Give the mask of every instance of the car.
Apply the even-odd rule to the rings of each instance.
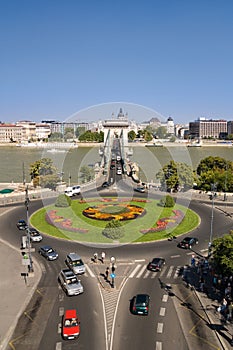
[[[58,258],[58,254],[51,246],[47,245],[43,246],[41,246],[38,251],[40,255],[44,256],[47,260],[56,260]]]
[[[25,220],[22,219],[18,221],[16,225],[19,230],[26,230],[28,226]]]
[[[198,244],[198,239],[194,237],[186,237],[180,242],[179,242],[177,246],[181,248],[187,249],[191,249],[194,245]]]
[[[62,335],[63,339],[68,340],[74,339],[79,337],[80,331],[80,323],[79,318],[78,318],[76,309],[72,309],[70,310],[66,310],[63,316],[62,325]]]
[[[153,258],[152,261],[150,261],[147,267],[148,270],[153,271],[161,271],[163,266],[165,265],[165,259],[163,258]]]
[[[132,307],[132,313],[138,315],[148,315],[149,311],[150,296],[147,294],[138,294],[133,298]]]
[[[62,288],[68,296],[72,296],[82,294],[84,291],[84,289],[82,285],[80,280],[78,280],[77,276],[71,270],[67,268],[61,270],[58,276],[58,281],[60,284]]]
[[[102,187],[105,188],[110,186],[110,183],[108,181],[104,181],[106,182],[103,182]]]
[[[74,274],[81,274],[85,273],[85,266],[80,256],[76,253],[69,253],[66,257],[65,263],[66,263],[68,267],[72,270]]]
[[[116,172],[118,176],[119,175],[122,175],[122,171],[121,167],[118,167]]]
[[[37,230],[34,228],[29,228],[30,241],[33,242],[40,242],[42,239],[42,237],[38,230]]]
[[[143,187],[137,187],[133,189],[135,190],[134,191],[141,193],[145,193],[145,188]]]

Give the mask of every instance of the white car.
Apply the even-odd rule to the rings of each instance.
[[[41,234],[37,230],[33,228],[29,228],[30,241],[33,242],[39,242],[43,239],[42,238]]]
[[[70,197],[80,194],[80,186],[71,186],[73,187],[69,186],[71,187],[67,187],[64,192],[66,195]]]

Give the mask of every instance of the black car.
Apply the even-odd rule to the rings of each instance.
[[[41,246],[39,249],[39,254],[40,254],[46,258],[48,260],[56,260],[58,258],[58,254],[51,246],[45,245],[46,246]]]
[[[110,186],[110,183],[108,181],[104,181],[106,182],[103,182],[102,187],[105,188]]]
[[[194,245],[198,244],[198,239],[194,237],[185,237],[179,244],[178,242],[178,247],[186,249],[191,249]]]
[[[22,219],[18,221],[16,225],[19,230],[26,230],[28,226],[27,225],[26,221]]]
[[[146,294],[137,294],[133,299],[132,304],[132,308],[131,310],[133,314],[140,315],[148,315],[149,311],[149,308],[150,296]]]
[[[163,266],[165,265],[165,259],[163,258],[153,258],[151,262],[150,261],[147,267],[148,270],[153,271],[161,271]]]

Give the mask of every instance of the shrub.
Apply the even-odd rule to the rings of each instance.
[[[167,195],[162,198],[161,199],[159,205],[164,207],[168,207],[169,208],[174,207],[175,203],[175,202],[174,198],[169,195]]]
[[[121,224],[119,220],[111,220],[106,226],[104,230],[102,232],[103,235],[111,239],[116,240],[122,238],[124,235],[125,234],[124,229]]]
[[[71,198],[67,196],[64,194],[60,194],[57,198],[55,204],[56,207],[69,207],[71,204]]]

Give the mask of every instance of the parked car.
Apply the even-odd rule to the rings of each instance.
[[[145,193],[145,188],[143,187],[137,187],[133,189],[135,190],[134,191],[141,193]]]
[[[85,266],[80,256],[76,253],[69,253],[66,257],[65,263],[66,263],[68,267],[72,270],[74,274],[81,274],[85,273]]]
[[[42,237],[38,230],[37,230],[33,228],[29,228],[29,233],[31,242],[40,242],[42,239]]]
[[[133,314],[142,315],[148,315],[149,311],[150,296],[146,294],[137,294],[133,299],[132,308],[132,312]]]
[[[62,269],[59,274],[58,276],[58,280],[61,286],[68,296],[72,296],[81,294],[84,290],[80,280],[78,280],[77,276],[69,269]]]
[[[194,245],[198,244],[198,239],[194,237],[186,237],[180,242],[179,242],[177,246],[181,248],[187,249],[191,249]]]
[[[119,175],[122,175],[122,171],[121,167],[118,167],[116,172],[118,176]]]
[[[28,226],[27,225],[26,221],[22,219],[18,221],[16,225],[19,230],[26,230]]]
[[[62,335],[63,339],[68,340],[78,338],[80,333],[80,322],[78,318],[76,309],[71,309],[73,310],[66,310],[63,317],[62,324]]]
[[[58,258],[58,254],[51,246],[47,245],[43,246],[41,246],[38,251],[39,251],[39,254],[43,256],[48,260],[56,260]]]
[[[148,270],[153,271],[161,271],[163,266],[165,265],[165,259],[163,258],[153,258],[151,262],[149,262],[148,267],[147,265]]]
[[[105,188],[110,186],[110,183],[108,181],[104,181],[106,182],[103,182],[102,187]]]

